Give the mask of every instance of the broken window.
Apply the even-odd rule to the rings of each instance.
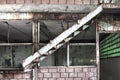
[[[51,55],[47,56],[43,61],[40,61],[42,67],[43,66],[77,66],[92,65],[96,65],[96,31],[95,24],[91,24],[90,26],[91,27],[86,30],[82,32],[77,36],[70,41],[70,42],[65,44],[64,46],[60,48]],[[41,31],[41,42],[46,40],[46,39],[51,40],[53,39],[61,33],[70,27],[76,22],[72,21],[68,22],[63,21],[65,22],[57,21],[52,21],[48,20],[50,21],[44,21],[44,26],[45,24],[47,29],[47,30],[46,34],[47,34],[45,37],[45,32],[44,30],[46,30],[46,29],[42,29],[43,27],[41,26],[41,30],[42,30],[44,31]],[[50,35],[51,33],[53,37],[50,39]],[[69,50],[68,48],[69,46]],[[83,45],[80,45],[81,44]]]
[[[32,55],[33,51],[32,53],[32,25],[31,21],[27,20],[7,20],[9,21],[5,20],[7,21],[2,21],[0,24],[0,68],[22,68],[22,61],[30,55]]]
[[[29,56],[33,54],[37,51],[42,47],[52,40],[64,31],[71,27],[72,25],[76,23],[76,21],[71,21],[73,20],[68,21],[58,20],[40,20],[36,21],[22,20],[10,20],[12,21],[7,21],[0,23],[0,32],[3,32],[1,33],[0,34],[0,67],[5,68],[18,68],[22,67],[22,61],[28,57]],[[77,36],[74,38],[68,43],[64,44],[64,46],[63,46],[54,52],[54,54],[48,55],[43,55],[47,57],[42,61],[39,61],[41,66],[72,66],[91,65],[95,65],[96,60],[96,48],[95,43],[96,37],[96,31],[95,24],[91,24],[89,28],[87,30],[83,31]],[[82,43],[83,44],[93,44],[91,45],[78,45]],[[69,46],[69,50],[68,48]]]

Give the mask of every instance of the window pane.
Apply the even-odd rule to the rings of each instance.
[[[32,55],[32,47],[30,46],[18,46],[10,47],[12,46],[6,47],[8,46],[4,47],[6,46],[2,47],[4,46],[0,47],[0,67],[5,67],[3,68],[8,67],[22,67],[22,65],[21,64],[24,59],[31,55]]]
[[[55,52],[51,55],[46,57],[46,59],[42,61],[41,62],[41,66],[66,66],[67,58],[67,51],[66,46],[64,46],[62,47]]]
[[[76,45],[72,46],[71,44],[70,49],[70,65],[73,66],[86,65],[94,65],[95,64],[96,56],[96,50],[95,52],[96,48],[95,46],[81,46],[77,45],[75,46]]]

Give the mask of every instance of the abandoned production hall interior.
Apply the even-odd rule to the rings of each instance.
[[[61,0],[0,0],[0,80],[120,80],[120,23],[120,1],[118,0]]]

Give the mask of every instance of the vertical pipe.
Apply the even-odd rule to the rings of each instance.
[[[34,35],[35,31],[34,33],[35,24],[33,20],[32,25],[32,44],[33,42],[32,49],[32,54],[34,54],[34,41],[35,43],[34,38],[35,38]]]
[[[38,79],[37,75],[38,71],[37,73],[37,67],[35,62],[35,65],[32,71],[33,75],[33,80],[38,80],[37,77]]]
[[[33,22],[33,28],[32,26],[33,31],[32,29],[33,33],[32,34],[33,36],[33,53],[37,50],[39,49],[40,35],[40,23],[38,22]],[[33,73],[32,71],[33,75],[33,80],[37,80],[38,76],[37,75],[37,71],[38,63],[33,63],[34,67],[33,65],[33,71],[32,69]]]
[[[37,40],[38,44],[36,45],[38,45],[38,49],[39,49],[40,37],[40,22],[38,20],[38,42]]]
[[[97,27],[98,27],[96,22],[96,58],[97,70],[97,80],[100,80],[100,59],[99,46],[99,33]]]
[[[68,42],[67,47],[67,66],[70,66],[70,46]]]
[[[38,41],[37,42],[38,42],[37,46],[38,45],[38,49],[40,48],[39,43],[40,43],[40,22],[38,21]],[[40,61],[39,61],[38,66],[40,66]],[[40,60],[40,59],[39,59]]]

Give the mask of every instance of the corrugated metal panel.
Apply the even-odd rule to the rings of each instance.
[[[105,58],[114,57],[120,56],[120,34],[118,33],[113,33],[115,34],[110,34],[110,35],[100,42],[100,48],[101,58]]]

